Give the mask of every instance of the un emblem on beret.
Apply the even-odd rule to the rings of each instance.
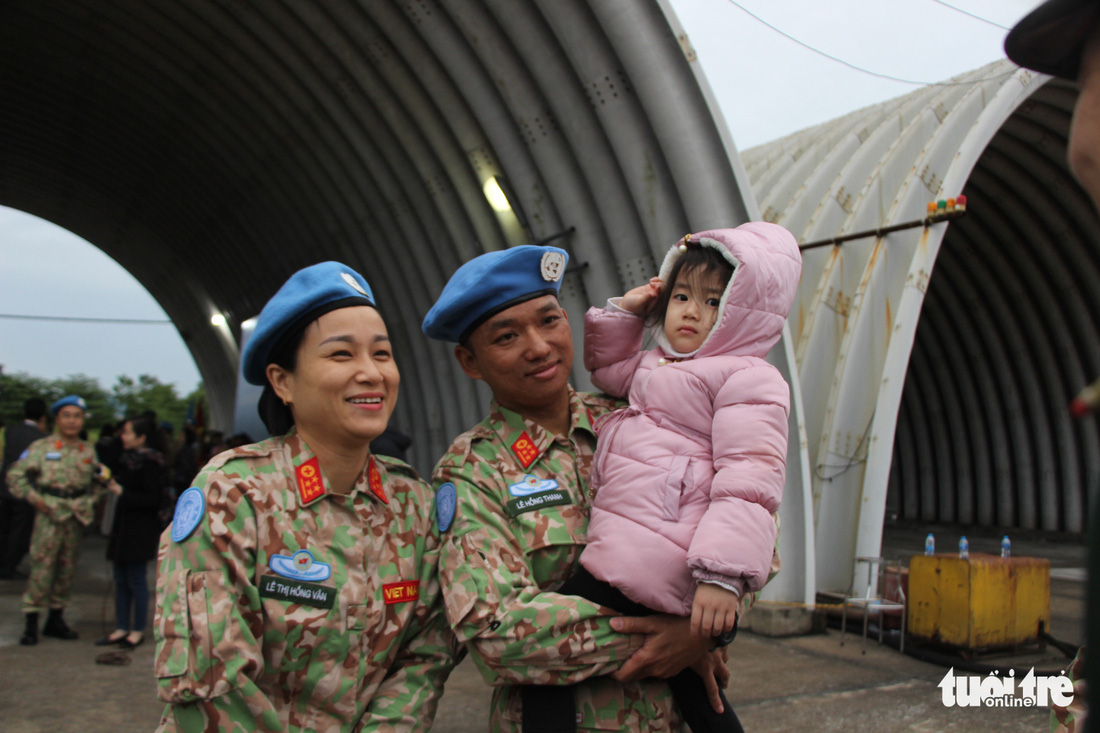
[[[549,251],[543,254],[540,265],[541,276],[545,280],[551,282],[555,282],[561,279],[565,268],[565,257],[561,252]]]
[[[341,278],[354,289],[366,297],[367,294],[360,284],[355,279],[353,276],[346,272],[341,274]]]

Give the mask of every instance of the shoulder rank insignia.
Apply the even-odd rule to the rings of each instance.
[[[512,444],[511,449],[514,454],[524,469],[529,468],[538,456],[538,450],[534,443],[526,431],[523,431],[517,440]]]
[[[177,543],[186,539],[201,522],[205,511],[205,499],[201,490],[197,487],[190,487],[179,496],[171,525],[171,538]]]
[[[380,474],[373,456],[369,460],[368,479],[369,487],[372,493],[385,504],[388,504],[388,500],[385,494]]]
[[[319,468],[318,458],[314,457],[303,463],[296,468],[296,476],[301,502],[306,505],[324,494],[323,482]]]
[[[453,483],[448,482],[441,485],[437,491],[436,496],[436,515],[437,525],[440,532],[446,532],[454,519],[457,501],[456,488]]]

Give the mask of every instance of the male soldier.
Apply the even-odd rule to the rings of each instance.
[[[495,686],[490,725],[493,731],[560,729],[562,721],[533,720],[525,714],[522,689],[537,685],[571,685],[576,707],[564,708],[568,726],[655,731],[680,730],[684,726],[665,682],[653,678],[670,676],[697,662],[718,710],[716,674],[728,680],[725,665],[715,668],[707,650],[713,644],[690,637],[687,620],[663,616],[612,619],[608,608],[554,591],[573,573],[585,544],[590,497],[587,487],[595,445],[593,420],[621,404],[608,397],[574,392],[568,381],[574,352],[568,318],[556,299],[568,255],[555,247],[520,246],[479,256],[458,269],[423,322],[423,332],[433,339],[456,342],[455,355],[466,375],[486,382],[495,395],[488,418],[457,438],[435,468],[437,522],[447,536],[439,566],[448,618],[459,639],[466,643],[487,682]]]
[[[0,469],[0,579],[12,579],[19,576],[16,569],[28,550],[35,511],[33,507],[24,500],[13,497],[7,488],[6,476],[9,468],[34,441],[46,436],[47,419],[45,402],[40,398],[31,398],[25,401],[23,409],[24,422],[8,426],[4,431],[3,465]]]
[[[85,401],[80,396],[70,395],[55,402],[49,410],[56,420],[57,435],[36,440],[8,472],[8,486],[14,496],[28,501],[37,511],[31,542],[31,573],[23,600],[26,628],[20,639],[21,645],[35,645],[38,641],[38,621],[41,610],[48,606],[49,614],[42,634],[72,641],[79,636],[62,619],[63,609],[68,605],[83,529],[93,521],[95,505],[105,490],[101,482],[96,480],[100,468],[93,446],[78,437],[84,423]]]
[[[1020,21],[1005,38],[1005,52],[1010,59],[1023,67],[1078,82],[1079,91],[1067,145],[1070,168],[1096,205],[1100,208],[1100,0],[1048,0]],[[1085,647],[1082,646],[1070,669],[1070,676],[1075,682],[1074,701],[1068,708],[1052,705],[1052,731],[1062,732],[1085,729],[1085,678],[1096,678],[1098,661],[1085,662]],[[1096,645],[1100,617],[1100,595],[1095,576],[1100,570],[1097,554],[1097,534],[1100,530],[1100,506],[1093,506],[1090,524],[1090,584],[1086,612],[1088,645]],[[1091,709],[1096,701],[1097,691],[1088,694]],[[1087,730],[1098,730],[1094,723]]]

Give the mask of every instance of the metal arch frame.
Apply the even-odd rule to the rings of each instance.
[[[1021,187],[1043,185],[1066,191],[1071,201],[1023,203],[1018,194],[1001,212],[990,203],[974,218],[804,252],[803,281],[797,310],[791,317],[810,444],[818,585],[826,591],[848,588],[856,556],[878,555],[891,480],[899,492],[891,504],[907,516],[933,521],[1011,522],[1035,500],[1035,526],[1064,527],[1080,497],[1041,489],[1041,482],[1095,475],[1097,458],[1079,450],[1090,428],[1069,427],[1068,417],[1050,418],[1051,408],[1085,383],[1097,344],[1076,348],[1064,365],[1056,357],[1100,327],[1089,309],[1099,277],[1096,252],[1085,251],[1081,232],[1096,230],[1095,211],[1074,196],[1076,187],[1061,163],[1046,174],[1040,169],[1064,154],[1064,139],[1042,126],[1064,127],[1063,110],[1073,106],[1062,87],[1054,87],[1033,105],[1029,100],[1048,82],[1003,60],[957,77],[950,86],[929,87],[743,153],[765,217],[785,225],[806,242],[884,226],[920,216],[927,201],[954,195],[997,176],[996,162],[1018,135],[1040,139],[1038,158],[1005,175]],[[1073,229],[1058,263],[1029,264],[1020,257],[1010,267],[1037,270],[1028,280],[1028,302],[1006,294],[1021,274],[1009,272],[1010,247],[991,248],[1007,236],[1031,243],[1051,238],[1061,210]],[[943,276],[933,274],[946,233],[958,229]],[[957,251],[968,245],[994,256],[969,268]],[[925,312],[925,293],[931,283],[938,297]],[[1035,477],[1022,483],[1010,481],[1022,470]],[[1072,291],[1068,298],[1057,298],[1060,288]],[[975,370],[971,360],[988,360]],[[982,299],[968,312],[972,297]]]

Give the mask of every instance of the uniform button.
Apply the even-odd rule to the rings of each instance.
[[[490,624],[489,626],[492,631],[495,631],[500,627],[501,623],[499,620],[494,619]]]

